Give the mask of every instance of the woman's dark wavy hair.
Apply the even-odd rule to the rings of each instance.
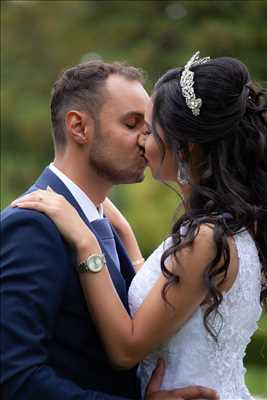
[[[216,247],[216,256],[205,268],[203,279],[208,292],[208,301],[204,316],[205,327],[216,341],[218,335],[208,318],[212,311],[219,313],[218,307],[222,300],[222,295],[218,287],[226,278],[230,260],[230,252],[227,237],[246,228],[254,238],[259,254],[262,267],[262,279],[261,302],[266,308],[267,288],[267,123],[267,91],[252,84],[246,66],[237,59],[224,57],[211,60],[204,64],[194,66],[190,68],[194,73],[194,90],[197,97],[202,99],[202,105],[199,116],[194,116],[186,104],[181,90],[180,81],[182,68],[175,68],[164,74],[155,85],[153,96],[152,128],[154,136],[161,150],[163,160],[165,155],[164,144],[157,131],[157,125],[164,131],[164,142],[177,156],[177,163],[182,153],[190,163],[188,143],[198,144],[202,155],[201,163],[198,167],[199,182],[193,186],[191,195],[184,206],[186,211],[174,224],[172,230],[173,245],[164,252],[161,262],[162,271],[167,280],[162,292],[165,302],[168,288],[179,281],[179,277],[166,268],[165,263],[168,256],[174,255],[179,263],[178,251],[192,244],[199,231],[201,223],[209,223],[214,226],[213,236]],[[187,227],[186,232],[182,234],[180,229],[185,223]],[[217,265],[222,258],[223,264]],[[223,277],[218,284],[218,277]]]

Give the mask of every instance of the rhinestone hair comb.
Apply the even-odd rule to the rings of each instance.
[[[185,99],[187,105],[192,111],[193,115],[198,116],[200,113],[200,109],[202,105],[202,99],[196,97],[194,90],[194,72],[189,69],[194,66],[206,63],[210,60],[210,57],[199,58],[200,53],[201,52],[197,51],[186,64],[183,71],[181,75],[180,83],[183,95]]]

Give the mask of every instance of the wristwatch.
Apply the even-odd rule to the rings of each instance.
[[[95,273],[101,271],[104,266],[106,266],[106,260],[104,254],[92,254],[94,255],[90,255],[85,261],[81,263],[77,266],[77,270],[79,273],[88,272],[93,272]]]

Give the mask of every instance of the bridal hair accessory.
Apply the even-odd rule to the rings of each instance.
[[[180,83],[183,95],[186,101],[187,106],[192,110],[192,114],[196,116],[200,114],[200,109],[202,105],[202,99],[196,97],[193,86],[194,84],[194,72],[189,69],[194,66],[206,63],[210,60],[210,57],[200,58],[199,57],[200,52],[198,50],[186,64],[183,71],[181,75]]]
[[[179,161],[179,162],[177,174],[177,181],[182,185],[186,185],[190,184],[190,176],[189,167],[188,163],[184,160]]]

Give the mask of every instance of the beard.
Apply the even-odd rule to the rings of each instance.
[[[92,142],[91,149],[88,161],[90,165],[94,170],[96,174],[108,181],[113,185],[135,183],[143,181],[144,177],[144,172],[145,166],[138,165],[138,162],[130,164],[125,153],[121,159],[119,149],[116,149],[117,155],[111,150],[112,146],[110,146],[107,139],[108,135],[104,138],[99,127],[95,129],[94,138]]]

